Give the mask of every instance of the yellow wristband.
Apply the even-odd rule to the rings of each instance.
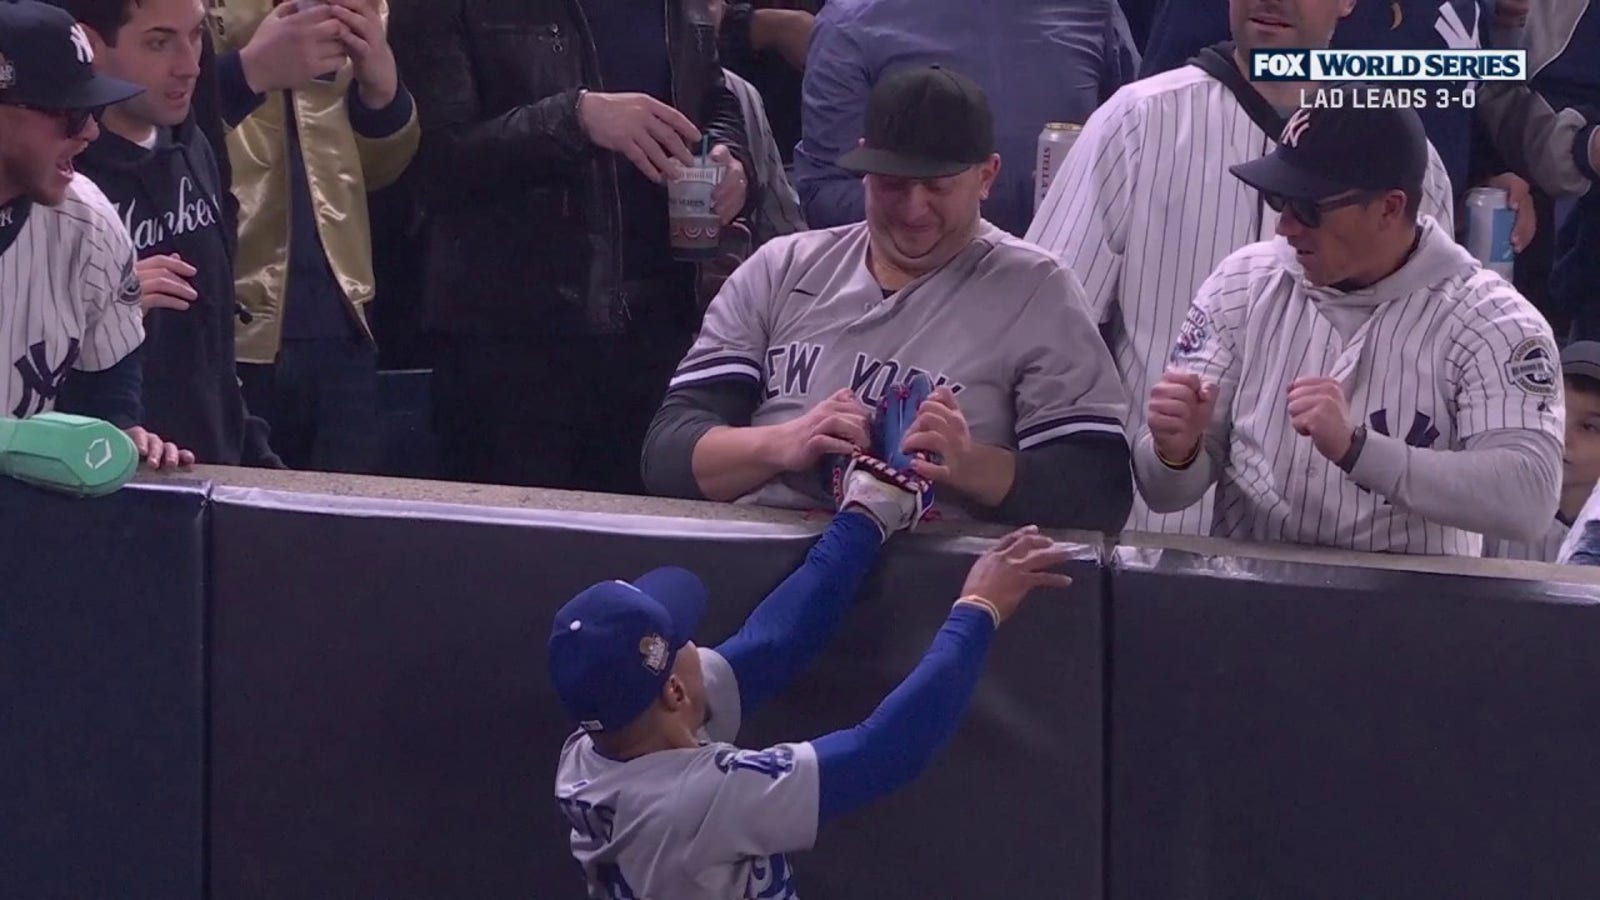
[[[1198,457],[1203,441],[1198,441],[1189,455],[1182,462],[1177,462],[1170,460],[1160,451],[1159,447],[1155,447],[1155,453],[1159,461],[1168,468],[1181,470],[1190,466]]]
[[[977,606],[987,611],[993,620],[995,629],[1001,626],[1002,617],[999,610],[991,601],[979,595],[969,594],[958,599],[954,604],[959,605],[964,604]]]

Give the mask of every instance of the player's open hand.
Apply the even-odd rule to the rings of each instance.
[[[1203,382],[1198,374],[1167,371],[1153,388],[1148,405],[1148,425],[1156,450],[1163,460],[1176,464],[1192,460],[1213,417],[1217,400],[1217,385]]]
[[[336,71],[345,61],[349,52],[341,37],[348,29],[326,5],[285,3],[274,8],[261,23],[247,44],[239,53],[247,84],[257,93],[300,88],[317,77]]]
[[[962,597],[976,595],[992,604],[1003,621],[1009,618],[1033,589],[1041,587],[1067,588],[1072,582],[1069,576],[1051,570],[1064,564],[1070,557],[1070,550],[1039,533],[1037,526],[1030,525],[1012,532],[1001,539],[974,563],[962,588]]]
[[[748,177],[741,162],[722,144],[712,148],[710,156],[712,162],[726,166],[722,179],[714,186],[712,196],[713,210],[719,218],[721,224],[725,226],[731,223],[744,207],[748,194]]]
[[[701,140],[700,130],[677,109],[643,93],[605,93],[592,91],[584,94],[578,105],[578,118],[584,133],[592,143],[625,156],[647,177],[659,185],[677,165],[692,165],[695,160],[690,148]]]
[[[191,451],[180,448],[175,444],[163,440],[160,436],[141,427],[136,426],[124,430],[134,442],[137,453],[149,468],[157,470],[164,468],[180,468],[192,466],[195,462],[195,456]]]
[[[902,444],[902,451],[908,454],[918,452],[929,455],[928,459],[912,459],[911,466],[915,473],[936,484],[947,484],[960,489],[967,462],[973,454],[973,441],[968,424],[952,390],[945,385],[933,391],[919,408]]]
[[[197,293],[188,281],[196,274],[196,269],[176,254],[164,254],[139,260],[134,267],[141,286],[141,306],[146,315],[153,309],[161,308],[187,311],[197,298]]]
[[[1353,426],[1350,420],[1350,410],[1341,384],[1335,379],[1324,377],[1298,378],[1289,385],[1287,400],[1287,410],[1291,425],[1298,434],[1311,437],[1318,452],[1331,461],[1338,462],[1348,452],[1352,441]]]
[[[1537,211],[1531,196],[1531,188],[1527,181],[1512,173],[1504,173],[1487,180],[1486,185],[1506,190],[1508,200],[1508,207],[1514,214],[1514,222],[1511,237],[1512,250],[1519,254],[1531,244],[1537,233]]]
[[[781,470],[789,472],[800,472],[815,467],[825,455],[848,456],[857,450],[868,450],[873,446],[870,431],[870,410],[848,389],[841,389],[802,415],[781,426],[777,459]]]

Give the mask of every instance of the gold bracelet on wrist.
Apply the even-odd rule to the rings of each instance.
[[[1190,454],[1182,462],[1176,462],[1168,459],[1161,451],[1159,447],[1153,444],[1157,458],[1161,463],[1169,468],[1179,470],[1188,468],[1198,457],[1203,441],[1197,441]]]
[[[968,594],[955,601],[956,605],[964,604],[977,606],[987,611],[993,620],[995,629],[1001,626],[1002,617],[997,607],[988,599],[976,594]]]

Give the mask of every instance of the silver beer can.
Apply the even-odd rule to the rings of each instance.
[[[1465,200],[1467,219],[1466,248],[1486,268],[1496,272],[1508,281],[1512,279],[1514,268],[1514,254],[1511,241],[1512,232],[1515,222],[1515,214],[1509,207],[1508,191],[1500,188],[1478,187],[1468,191]]]
[[[1083,130],[1080,124],[1052,122],[1046,124],[1038,139],[1035,170],[1035,212],[1042,206],[1053,178],[1064,161],[1069,150]]]

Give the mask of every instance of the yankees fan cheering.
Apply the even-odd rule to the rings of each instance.
[[[1007,536],[975,563],[958,598],[921,662],[863,723],[809,741],[747,751],[732,744],[741,722],[805,671],[843,620],[886,535],[913,523],[919,506],[911,496],[855,471],[838,514],[801,565],[758,606],[736,634],[712,650],[691,642],[707,601],[704,585],[683,569],[658,569],[631,582],[603,581],[575,596],[555,616],[548,645],[548,666],[562,704],[580,728],[563,746],[555,785],[557,801],[571,825],[570,848],[584,870],[591,898],[672,898],[676,900],[786,899],[798,896],[786,854],[811,848],[820,826],[909,784],[952,736],[977,682],[991,636],[1035,587],[1069,585],[1067,575],[1051,572],[1067,555],[1030,526]]]
[[[1176,23],[1191,15],[1227,16],[1234,41],[1204,48],[1184,66],[1125,86],[1091,116],[1051,184],[1026,237],[1060,256],[1085,287],[1092,317],[1103,324],[1123,383],[1131,398],[1143,399],[1160,378],[1188,307],[1203,281],[1230,252],[1272,236],[1277,215],[1248,184],[1221,176],[1228,166],[1257,158],[1269,151],[1302,94],[1317,88],[1311,83],[1250,82],[1246,76],[1251,53],[1258,48],[1327,48],[1340,19],[1351,12],[1355,0],[1237,0],[1188,3],[1162,12]],[[1137,496],[1128,528],[1139,531],[1204,534],[1213,512],[1210,495],[1177,514],[1156,514]],[[1451,184],[1443,163],[1431,147],[1420,207],[1453,234]],[[1131,411],[1131,435],[1144,425],[1142,403]]]
[[[93,183],[74,172],[73,161],[100,133],[94,113],[140,92],[136,86],[95,73],[90,41],[68,13],[34,0],[0,1],[0,348],[6,355],[0,378],[0,414],[22,419],[54,408],[104,419],[126,430],[151,467],[191,465],[194,456],[141,427],[142,413],[139,349],[144,337],[139,285],[130,238],[109,202]]]
[[[789,236],[769,242],[731,276],[706,313],[702,330],[674,376],[647,438],[643,462],[646,485],[655,493],[808,509],[831,503],[818,462],[863,446],[870,410],[889,390],[917,373],[931,377],[937,386],[910,429],[904,448],[929,455],[912,466],[941,487],[941,505],[950,514],[1065,527],[1119,530],[1131,504],[1125,396],[1075,280],[1053,257],[981,220],[978,209],[998,170],[990,106],[980,87],[949,69],[917,66],[880,80],[869,97],[862,145],[839,162],[866,175],[866,222]]]
[[[1280,212],[1277,240],[1247,246],[1225,259],[1201,288],[1178,336],[1170,369],[1149,394],[1148,425],[1135,447],[1135,467],[1140,487],[1153,510],[1178,510],[1198,500],[1213,481],[1219,485],[1213,535],[1329,545],[1365,551],[1479,555],[1484,535],[1531,541],[1548,527],[1556,507],[1562,472],[1563,403],[1552,332],[1537,311],[1499,276],[1480,267],[1430,216],[1417,217],[1417,200],[1428,156],[1420,120],[1412,110],[1345,109],[1297,111],[1272,154],[1231,169]]]

